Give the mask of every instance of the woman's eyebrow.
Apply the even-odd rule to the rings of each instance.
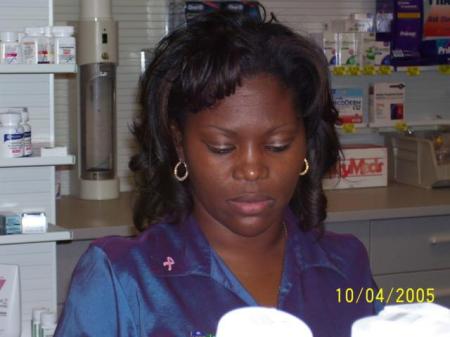
[[[210,125],[205,125],[205,128],[212,128],[217,129],[227,134],[236,135],[237,135],[237,132],[232,130],[228,129],[215,125],[212,125],[208,124]],[[279,129],[284,128],[290,126],[292,126],[292,123],[286,123],[279,125],[272,128],[265,132],[265,134],[270,134],[278,130]]]

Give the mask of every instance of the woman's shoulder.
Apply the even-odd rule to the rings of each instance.
[[[343,234],[330,231],[325,231],[318,243],[323,250],[336,267],[345,274],[349,274],[364,272],[370,273],[370,265],[367,250],[363,243],[355,236],[351,234]]]
[[[159,250],[163,247],[175,246],[181,241],[178,226],[174,224],[169,224],[161,223],[159,224],[155,224],[137,235],[133,237],[112,236],[108,236],[97,239],[91,243],[90,248],[94,250],[98,249],[102,251],[111,262],[116,262],[126,260],[141,255],[146,255],[150,257],[154,254],[152,253]]]

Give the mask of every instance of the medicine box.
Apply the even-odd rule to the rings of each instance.
[[[363,88],[333,88],[332,92],[334,104],[337,109],[339,113],[339,122],[344,123],[363,124],[363,110],[362,106],[363,100]]]
[[[21,229],[21,219],[19,214],[16,214],[12,212],[4,212],[0,213],[0,235],[20,234],[22,232]]]
[[[405,118],[405,84],[401,82],[384,83],[376,83],[371,86],[369,92],[369,119],[372,126],[395,126],[395,124],[404,120]]]
[[[386,186],[387,186],[388,179],[388,166],[387,151],[386,147],[369,144],[359,144],[355,145],[347,145],[343,147],[343,158],[341,158],[335,169],[331,170],[323,180],[323,189],[341,189]]]

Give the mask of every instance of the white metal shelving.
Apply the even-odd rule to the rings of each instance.
[[[45,242],[64,241],[72,239],[72,234],[65,229],[54,225],[50,225],[48,230],[46,233],[24,234],[2,235],[0,237],[0,245],[18,244],[25,243],[36,243]]]
[[[42,157],[38,156],[15,158],[0,158],[0,168],[13,167],[22,167],[45,166],[72,165],[75,164],[75,155],[68,155],[66,156],[56,156]]]
[[[18,64],[12,65],[4,64],[0,64],[0,74],[46,74],[77,73],[77,66],[70,64],[66,65],[54,64],[35,64],[37,65],[29,64]]]

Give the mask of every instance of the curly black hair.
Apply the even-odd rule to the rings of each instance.
[[[322,50],[308,38],[300,35],[278,22],[259,22],[236,13],[218,12],[198,16],[186,27],[180,28],[162,39],[155,50],[153,59],[141,79],[141,94],[142,113],[135,121],[132,130],[139,144],[139,152],[131,159],[129,167],[135,174],[137,188],[133,217],[136,228],[142,230],[152,224],[164,221],[169,223],[182,221],[192,210],[193,204],[189,184],[180,183],[173,177],[173,169],[178,160],[170,127],[175,122],[182,131],[187,113],[194,113],[211,106],[218,101],[233,94],[244,78],[259,74],[269,74],[274,76],[294,94],[295,109],[304,122],[307,142],[307,157],[311,167],[308,174],[302,177],[290,201],[290,207],[299,218],[299,226],[304,232],[313,228],[323,229],[323,222],[326,217],[326,199],[322,187],[322,178],[331,167],[335,166],[339,156],[340,146],[334,125],[338,115],[331,97],[329,73],[327,63]]]

